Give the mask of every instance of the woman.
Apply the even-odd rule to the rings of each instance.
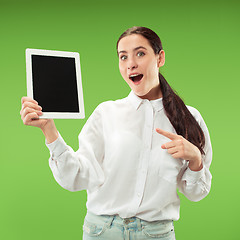
[[[160,40],[156,33],[145,27],[134,27],[125,31],[120,37],[117,43],[117,49],[119,60],[119,68],[122,76],[132,90],[126,98],[102,103],[97,107],[89,118],[79,135],[79,148],[76,153],[65,143],[55,126],[53,120],[40,119],[36,120],[42,113],[41,108],[36,101],[26,97],[22,97],[22,107],[21,114],[24,124],[40,127],[45,136],[51,155],[49,162],[51,169],[56,180],[61,186],[71,191],[86,189],[88,194],[87,207],[88,211],[84,223],[84,240],[93,239],[175,239],[173,221],[179,219],[180,202],[177,193],[177,188],[189,199],[193,201],[199,201],[209,193],[211,184],[211,175],[209,171],[212,155],[211,145],[208,130],[199,112],[194,108],[185,106],[180,97],[175,94],[159,71],[165,62],[165,54]]]

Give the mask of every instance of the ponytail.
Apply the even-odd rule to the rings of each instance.
[[[205,139],[204,134],[201,128],[186,106],[181,98],[175,93],[161,73],[159,73],[159,77],[160,87],[162,92],[163,98],[163,104],[165,112],[167,116],[177,133],[177,134],[182,136],[190,142],[196,146],[197,146],[201,153],[201,154],[205,154],[203,149],[205,144]]]

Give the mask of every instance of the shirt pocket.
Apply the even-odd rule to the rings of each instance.
[[[156,156],[159,156],[155,159],[157,167],[158,175],[162,178],[170,182],[170,183],[177,184],[177,181],[179,173],[183,165],[183,160],[181,159],[176,159],[171,156],[167,151],[162,149],[158,155]]]
[[[175,235],[174,231],[174,227],[172,221],[158,221],[154,222],[148,222],[148,223],[143,225],[143,232],[148,238],[161,239],[169,239]]]

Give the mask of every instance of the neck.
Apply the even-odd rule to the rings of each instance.
[[[160,85],[157,85],[157,86],[151,89],[147,94],[143,96],[138,96],[143,99],[148,99],[149,101],[151,100],[155,100],[161,98],[162,98],[162,93],[160,87]]]

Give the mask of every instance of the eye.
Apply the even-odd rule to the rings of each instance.
[[[127,57],[126,55],[122,55],[121,57],[120,55],[120,59],[124,61],[125,59],[126,61]]]
[[[138,52],[137,55],[138,56],[140,57],[145,55],[145,53],[141,51],[142,52]]]

